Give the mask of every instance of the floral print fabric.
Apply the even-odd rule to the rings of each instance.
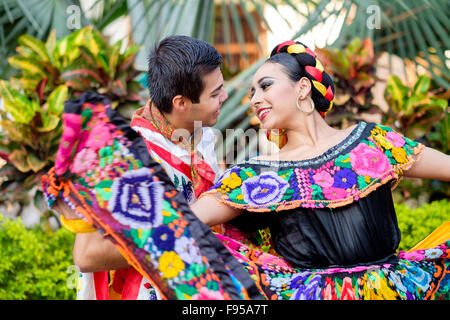
[[[83,219],[105,234],[121,251],[130,263],[146,278],[150,280],[151,286],[156,287],[164,299],[256,299],[261,298],[254,283],[248,275],[214,236],[209,229],[193,216],[182,193],[177,191],[162,167],[150,158],[147,152],[145,142],[111,108],[110,104],[101,97],[89,96],[84,103],[75,103],[76,108],[65,108],[64,134],[55,165],[42,179],[44,194],[50,208],[58,197],[67,204]],[[209,250],[205,243],[215,245],[216,251]]]
[[[113,121],[107,105],[85,103],[82,109],[72,114],[81,116],[72,118],[75,130],[65,128],[65,138],[70,144],[62,144],[56,166],[41,180],[47,202],[51,206],[58,197],[68,204],[84,219],[113,241],[129,261],[166,299],[442,299],[449,299],[449,242],[430,249],[398,254],[398,263],[346,268],[310,269],[295,268],[269,248],[271,236],[263,229],[258,241],[262,250],[247,245],[242,233],[236,231],[234,238],[213,232],[196,218],[190,210],[182,193],[176,190],[162,168],[148,157],[146,146],[139,136],[128,131],[127,126]],[[354,150],[362,140],[369,147],[359,146],[366,160],[351,157],[350,152],[339,154],[332,164],[329,159],[322,163],[315,158],[310,170],[303,166],[281,168],[277,171],[258,172],[249,166],[230,170],[216,187],[222,194],[227,194],[238,204],[274,209],[278,208],[275,204],[298,199],[309,205],[304,199],[319,199],[323,205],[361,191],[372,183],[373,175],[382,172],[371,166],[371,162],[380,161],[380,166],[385,165],[385,159],[380,159],[381,149],[389,162],[389,178],[398,173],[412,156],[417,145],[378,126],[368,127],[359,124],[361,140],[343,142]],[[100,142],[95,136],[101,131],[108,140]],[[364,128],[370,128],[370,134],[365,136]],[[380,133],[387,141],[374,137]],[[393,148],[403,148],[405,154]],[[94,130],[96,122],[101,129]],[[294,184],[303,188],[291,188]]]
[[[352,134],[343,141],[320,156],[313,159],[300,161],[270,161],[250,160],[227,170],[216,185],[203,195],[215,194],[224,202],[235,207],[251,211],[275,211],[291,209],[300,206],[306,208],[333,208],[346,205],[363,197],[381,185],[393,180],[397,180],[401,177],[402,171],[408,169],[414,162],[416,156],[423,150],[423,145],[400,135],[388,127],[371,123],[359,122]]]
[[[267,300],[427,300],[450,300],[450,241],[429,249],[418,250],[411,252],[398,252],[398,263],[341,268],[343,267],[331,267],[327,269],[303,269],[293,267],[280,257],[269,254],[250,247],[225,236],[217,235],[221,240],[253,277],[257,279],[261,292]]]

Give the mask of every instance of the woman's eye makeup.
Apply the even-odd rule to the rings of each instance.
[[[264,81],[261,83],[260,84],[261,89],[265,90],[267,88],[273,84],[273,81],[266,81],[268,80]]]
[[[263,91],[269,87],[273,84],[273,81],[271,80],[265,80],[263,79],[258,82],[259,87],[263,90]],[[256,89],[252,87],[249,94],[249,98],[251,99],[255,93]]]

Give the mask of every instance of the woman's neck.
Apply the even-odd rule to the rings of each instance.
[[[303,117],[297,121],[296,125],[291,128],[286,130],[287,136],[287,142],[282,151],[304,149],[313,149],[319,146],[323,146],[324,142],[329,142],[329,138],[337,133],[339,130],[330,127],[320,115],[317,111],[316,111],[311,114]]]

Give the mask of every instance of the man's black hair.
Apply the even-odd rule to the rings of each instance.
[[[167,37],[159,42],[149,55],[148,66],[147,81],[150,97],[161,112],[170,113],[172,110],[172,99],[177,95],[181,95],[190,99],[193,103],[197,103],[205,85],[203,81],[203,77],[222,65],[222,57],[218,51],[207,42],[186,36],[175,35]]]

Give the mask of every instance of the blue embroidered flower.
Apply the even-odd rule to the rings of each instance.
[[[408,291],[417,293],[419,292],[418,288],[420,288],[422,292],[426,292],[429,288],[431,280],[432,280],[431,275],[419,267],[416,266],[411,263],[404,263],[404,267],[406,270],[407,274],[404,279],[404,284],[408,287]]]
[[[305,279],[305,275],[302,273],[297,277],[292,280],[291,288],[296,288],[297,290],[291,295],[291,300],[315,300],[319,299],[319,297],[321,290],[320,281],[321,277],[318,275],[310,276]]]
[[[116,178],[111,187],[111,197],[108,203],[108,209],[112,212],[112,216],[121,223],[136,229],[148,229],[162,224],[162,208],[163,194],[164,190],[159,181],[154,181],[151,171],[147,168],[141,168],[141,169],[129,171],[123,174],[121,178]]]
[[[334,175],[334,180],[333,187],[341,188],[346,189],[351,188],[356,184],[357,180],[357,176],[352,170],[347,168],[344,168],[340,170]]]
[[[173,229],[172,231],[169,227],[162,225],[157,228],[153,231],[152,237],[154,241],[158,248],[165,251],[169,251],[173,249],[175,241],[174,234]]]
[[[284,193],[288,187],[288,184],[285,180],[278,176],[276,172],[268,172],[248,179],[243,182],[242,187],[242,193],[244,197],[245,202],[252,205],[260,205],[258,206],[279,202],[282,198]]]

